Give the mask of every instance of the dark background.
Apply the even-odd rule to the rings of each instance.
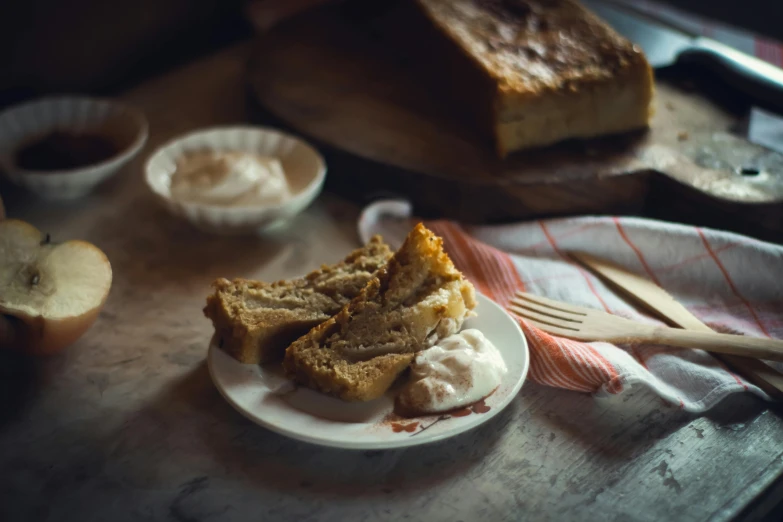
[[[109,0],[0,0],[0,64],[0,107],[34,96],[53,92],[110,94],[166,69],[253,34],[253,26],[244,14],[249,0],[141,0],[131,1]],[[671,4],[778,39],[783,41],[783,0],[671,0]]]

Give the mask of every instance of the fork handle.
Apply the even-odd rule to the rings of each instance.
[[[649,340],[655,342],[666,345],[688,348],[696,348],[711,352],[723,353],[756,358],[783,361],[783,341],[774,339],[756,338],[746,336],[693,331],[663,327],[658,327],[653,330]]]

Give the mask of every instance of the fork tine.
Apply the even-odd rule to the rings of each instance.
[[[512,305],[508,307],[508,309],[518,315],[526,319],[534,320],[540,323],[553,327],[575,331],[578,331],[578,326],[577,324],[558,319],[551,316],[541,314],[532,310]]]
[[[541,305],[533,301],[529,301],[517,298],[513,298],[510,302],[515,305],[558,320],[571,322],[575,323],[579,323],[584,316],[576,315],[571,313],[565,312],[546,306]]]
[[[524,292],[519,291],[514,295],[517,297],[528,301],[532,301],[541,305],[564,312],[582,315],[586,315],[592,311],[592,310],[588,308],[570,304]]]
[[[580,335],[579,331],[570,329],[562,328],[538,321],[529,317],[524,316],[520,314],[520,315],[527,323],[540,329],[548,333],[576,340],[586,340]],[[517,313],[513,308],[509,308],[512,312]]]

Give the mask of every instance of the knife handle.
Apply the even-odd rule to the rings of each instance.
[[[730,84],[742,91],[777,108],[783,108],[783,69],[774,66],[758,58],[736,50],[728,46],[706,37],[699,37],[694,40],[693,46],[681,53],[679,59],[684,61],[695,60],[710,66]]]

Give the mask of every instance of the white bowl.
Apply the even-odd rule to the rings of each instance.
[[[146,182],[151,190],[172,214],[183,217],[200,229],[208,232],[226,234],[256,233],[291,218],[305,209],[321,192],[325,178],[326,168],[324,160],[316,150],[302,140],[274,129],[257,127],[244,126],[240,127],[220,127],[196,131],[163,146],[152,154],[146,164]],[[278,204],[262,204],[247,206],[231,207],[178,201],[171,196],[171,179],[176,167],[177,160],[187,152],[207,150],[246,152],[276,157],[281,161],[290,189],[291,197]]]
[[[134,108],[112,101],[82,97],[54,97],[31,102],[16,106],[0,113],[0,164],[7,176],[14,182],[41,196],[52,199],[69,199],[83,196],[99,183],[115,173],[135,156],[147,140],[148,126],[144,115]],[[14,155],[22,145],[54,131],[93,132],[109,138],[121,151],[105,161],[79,168],[64,170],[41,171],[25,170],[16,165]]]

